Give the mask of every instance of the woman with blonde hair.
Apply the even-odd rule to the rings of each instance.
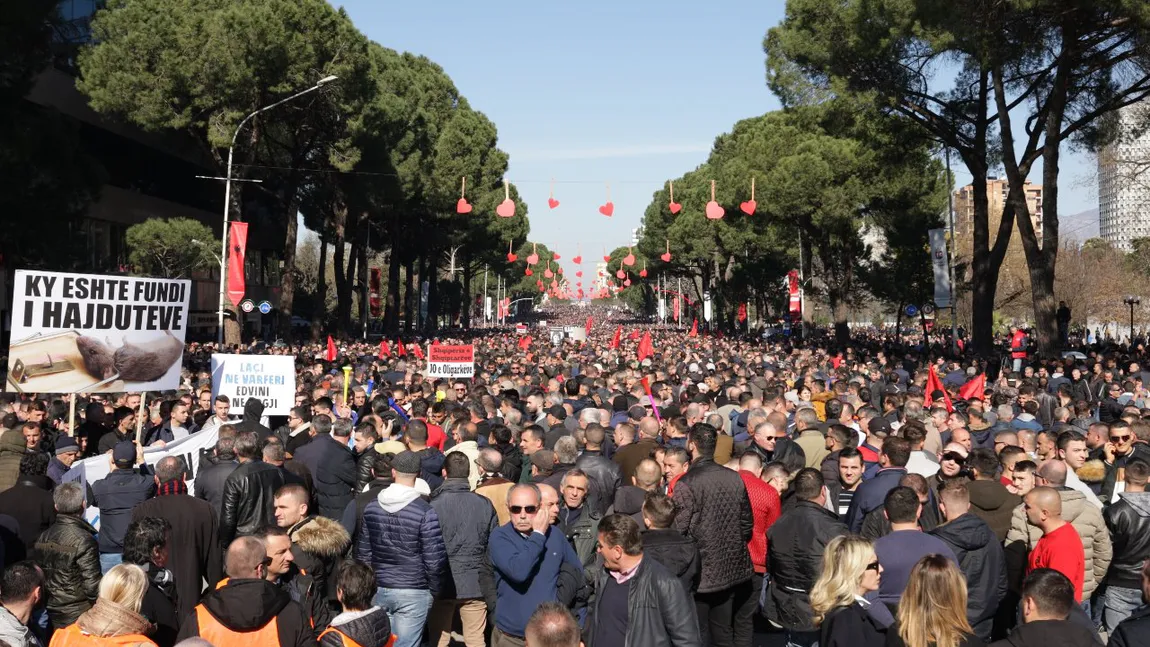
[[[870,541],[856,535],[834,537],[827,545],[823,558],[823,568],[810,593],[810,604],[814,614],[813,621],[819,628],[819,647],[877,647],[884,644],[884,631],[867,610],[872,604],[864,598],[865,594],[879,590],[882,569]]]
[[[964,576],[950,560],[940,555],[933,554],[922,557],[912,568],[898,608],[896,623],[887,632],[886,647],[975,647],[986,644],[975,635],[967,617],[967,591]]]
[[[149,581],[143,569],[136,565],[120,564],[109,570],[100,581],[98,597],[94,606],[80,616],[76,623],[54,634],[49,647],[158,647],[146,636],[154,628],[139,612]]]

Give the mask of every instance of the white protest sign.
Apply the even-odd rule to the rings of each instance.
[[[14,279],[11,340],[7,388],[28,392],[51,393],[158,391],[178,388],[188,318],[190,281],[182,280],[15,270]]]
[[[294,398],[296,389],[295,356],[213,354],[211,358],[212,398],[225,394],[236,408],[242,408],[250,397],[258,398],[265,406],[264,416],[288,415],[295,402]]]
[[[474,345],[429,345],[427,356],[428,367],[426,373],[427,377],[438,378],[471,378],[474,374]]]
[[[167,456],[182,456],[185,464],[191,472],[191,476],[188,480],[189,493],[194,493],[194,479],[198,472],[200,451],[214,447],[218,439],[218,426],[195,433],[161,447],[149,447],[144,449],[144,460],[147,465],[153,466]],[[111,469],[110,456],[105,454],[75,462],[70,469],[63,477],[63,481],[78,481],[87,484],[97,481],[107,476]]]

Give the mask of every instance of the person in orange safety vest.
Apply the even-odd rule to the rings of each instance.
[[[225,559],[226,584],[208,593],[183,622],[178,636],[179,640],[194,637],[203,638],[216,647],[316,647],[314,633],[300,605],[292,601],[290,594],[266,579],[270,562],[264,540],[251,536],[246,536],[234,540],[229,546]]]

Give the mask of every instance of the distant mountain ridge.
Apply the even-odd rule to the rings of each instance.
[[[1074,240],[1080,243],[1099,236],[1100,227],[1098,207],[1090,210],[1074,214],[1060,216],[1059,223],[1060,239],[1065,240]]]

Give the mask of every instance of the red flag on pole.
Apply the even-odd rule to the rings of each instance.
[[[424,352],[422,350],[421,344],[415,343],[417,344],[412,344],[412,349],[413,355],[417,358],[421,360],[425,358]]]
[[[248,227],[248,223],[242,222],[231,222],[229,234],[228,263],[228,276],[227,291],[229,299],[237,308],[245,293],[245,255]]]
[[[974,398],[981,399],[984,397],[986,382],[986,375],[984,373],[969,381],[960,388],[958,394],[961,399],[968,401]]]
[[[379,355],[378,354],[379,359],[383,359],[391,356],[391,350],[390,346],[386,340],[381,340],[380,344]]]
[[[621,340],[622,330],[622,326],[619,326],[616,331],[612,339],[610,347],[611,349],[615,349],[619,348]]]
[[[688,332],[688,337],[698,337],[698,323],[697,318],[693,320],[693,324],[691,329],[689,333]]]
[[[528,335],[527,336],[521,337],[518,342],[518,346],[521,350],[525,350],[529,347],[532,342],[532,337]]]
[[[334,362],[337,356],[336,346],[335,345],[332,337],[329,335],[327,338],[327,348],[326,352],[325,357],[328,362]]]
[[[944,386],[938,376],[933,364],[929,369],[927,382],[925,388],[924,407],[929,408],[932,404],[933,400],[932,395],[934,391],[942,391],[946,408],[948,412],[953,412],[954,408],[949,396],[946,391]]]
[[[406,350],[405,346],[401,341],[397,340],[396,344],[397,350],[397,355],[400,357],[406,357]]]
[[[741,303],[739,306],[737,316],[739,322],[745,322],[747,318],[747,307],[746,303]]]
[[[640,362],[654,354],[653,353],[653,346],[651,336],[649,331],[645,331],[638,347],[638,358]]]
[[[591,334],[593,323],[593,317],[588,316],[586,323],[585,331],[588,336]]]

